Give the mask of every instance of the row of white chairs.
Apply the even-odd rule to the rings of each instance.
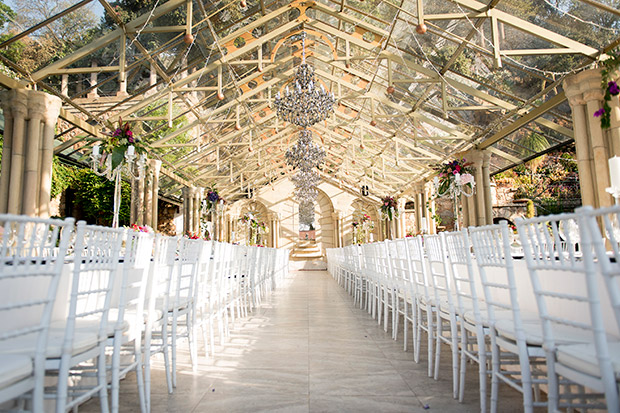
[[[525,264],[512,256],[513,233],[505,223],[421,236],[327,250],[328,268],[335,279],[353,296],[355,304],[372,314],[387,332],[390,324],[393,338],[397,339],[400,320],[404,321],[404,350],[408,349],[408,326],[412,326],[414,360],[419,362],[422,336],[427,338],[428,375],[438,379],[441,348],[446,347],[451,351],[453,396],[463,402],[467,364],[478,364],[480,407],[482,412],[498,410],[499,384],[504,383],[523,393],[523,411],[531,412],[537,407],[546,407],[551,412],[575,409],[604,409],[619,413],[620,344],[620,207],[597,209],[583,207],[572,213],[517,220],[518,236],[522,245]],[[523,304],[530,292],[536,304],[529,307]],[[487,383],[491,378],[490,406],[488,406]]]
[[[198,336],[203,338],[205,357],[214,356],[216,330],[222,344],[236,318],[247,316],[285,275],[288,267],[288,251],[229,244],[87,225],[69,218],[62,220],[0,214],[0,409],[67,412],[94,396],[100,398],[101,412],[119,412],[119,382],[130,371],[136,372],[141,412],[151,411],[151,357],[159,353],[163,354],[168,391],[172,393],[176,386],[177,342],[182,338],[187,339],[193,370],[198,368]]]

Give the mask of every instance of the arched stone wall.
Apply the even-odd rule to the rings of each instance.
[[[317,201],[315,207],[315,219],[318,223],[319,228],[317,228],[316,241],[319,245],[323,253],[325,253],[326,248],[332,248],[334,244],[334,227],[333,216],[334,208],[330,199],[320,188],[318,191]]]

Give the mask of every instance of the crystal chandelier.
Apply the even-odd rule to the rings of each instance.
[[[301,32],[302,48],[302,61],[295,74],[294,85],[291,91],[287,85],[282,97],[278,91],[275,98],[275,104],[278,118],[304,128],[311,126],[318,122],[325,120],[333,111],[333,106],[335,102],[333,93],[327,92],[324,88],[322,84],[319,84],[314,74],[314,67],[306,63],[305,56],[305,44],[306,32]]]
[[[312,142],[312,134],[310,130],[306,129],[302,129],[299,133],[299,138],[297,143],[288,149],[285,154],[286,164],[294,168],[305,169],[311,169],[321,164],[325,157],[325,151],[318,145]]]
[[[314,74],[314,68],[305,61],[305,44],[306,32],[301,32],[302,46],[302,61],[295,74],[294,85],[291,91],[287,85],[283,97],[278,91],[274,102],[278,118],[284,121],[292,123],[302,128],[299,132],[298,140],[285,154],[286,163],[298,171],[291,179],[295,187],[294,196],[300,205],[299,209],[300,223],[306,226],[311,225],[314,221],[315,198],[319,195],[316,187],[320,181],[320,176],[314,169],[322,163],[325,157],[325,151],[312,141],[312,132],[306,128],[324,120],[333,112],[335,100],[333,94],[325,90],[323,86],[319,84]]]

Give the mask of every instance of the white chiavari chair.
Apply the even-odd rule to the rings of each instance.
[[[618,382],[620,358],[615,356],[616,368],[613,362],[614,356],[620,349],[619,338],[606,331],[602,310],[600,288],[609,289],[609,283],[605,284],[600,269],[605,275],[617,270],[617,265],[607,253],[596,217],[601,217],[609,224],[608,210],[595,211],[590,208],[584,208],[574,214],[562,214],[516,221],[542,322],[543,345],[547,358],[548,396],[550,412],[568,408],[605,408],[609,411],[618,412]],[[610,396],[606,405],[600,402],[602,395]],[[580,229],[575,233],[561,230],[570,227]],[[615,335],[619,332],[617,323],[611,323]],[[594,390],[585,393],[584,386]],[[594,260],[593,245],[598,259]],[[561,283],[557,277],[561,273]],[[572,391],[576,384],[577,392]]]
[[[192,369],[197,371],[197,350],[195,328],[192,322],[195,318],[194,314],[195,308],[195,283],[199,260],[204,243],[200,240],[196,239],[181,238],[179,245],[179,252],[177,262],[177,267],[171,287],[170,298],[168,310],[169,314],[169,322],[171,330],[171,361],[172,385],[176,388],[177,341],[181,338],[187,338]]]
[[[546,384],[546,355],[543,347],[543,334],[539,315],[535,313],[525,313],[521,311],[513,260],[511,254],[511,236],[505,220],[498,225],[470,228],[470,233],[487,305],[492,357],[492,368],[491,411],[495,412],[497,408],[499,380],[501,380],[523,394],[523,404],[525,412],[532,412],[535,407],[547,406],[547,402],[540,398],[540,386]],[[540,244],[547,250],[552,247],[547,244]],[[568,339],[573,340],[575,336]]]
[[[364,260],[363,272],[364,276],[368,281],[367,288],[367,306],[368,312],[374,318],[377,313],[377,300],[379,296],[379,286],[381,274],[379,272],[379,266],[378,262],[379,258],[377,255],[376,243],[371,244],[365,244],[361,245],[361,249]]]
[[[395,312],[393,311],[394,297],[394,292],[393,283],[387,246],[387,241],[371,244],[376,251],[377,263],[378,285],[378,297],[377,301],[378,305],[377,316],[377,321],[379,325],[383,320],[384,330],[386,333],[388,329],[388,319],[391,311],[392,313],[392,327],[395,325]]]
[[[459,401],[463,403],[465,390],[466,366],[468,359],[478,364],[479,376],[480,410],[486,413],[487,389],[487,361],[491,358],[487,351],[488,320],[483,319],[482,312],[487,308],[477,290],[475,279],[476,275],[472,259],[471,243],[466,229],[456,232],[444,233],[453,283],[453,289],[455,293],[455,305],[460,332],[460,354]]]
[[[447,249],[445,245],[445,239],[443,235],[428,235],[423,238],[429,266],[429,272],[431,277],[434,294],[432,298],[432,304],[435,308],[435,332],[436,344],[435,348],[434,379],[438,381],[439,373],[441,346],[442,342],[449,346],[452,354],[453,388],[453,397],[458,398],[459,356],[459,339],[457,321],[451,282],[450,268],[448,264]]]
[[[609,304],[601,304],[600,315],[595,307],[592,312],[595,349],[590,346],[578,353],[581,360],[586,359],[587,363],[586,373],[595,378],[596,390],[604,392],[608,411],[616,413],[620,412],[620,345],[617,340],[610,341],[607,331],[611,330],[615,334],[620,334],[620,207],[616,207],[594,210],[589,207],[581,208],[578,212],[582,221],[580,232],[592,242],[601,273],[605,283]],[[600,323],[605,317],[606,312],[613,314],[614,325],[611,319],[606,325]],[[602,226],[604,238],[600,231],[599,222]],[[598,364],[594,363],[594,353]]]
[[[402,238],[388,242],[391,271],[393,278],[396,292],[394,306],[396,314],[396,324],[393,331],[393,336],[396,341],[398,337],[399,324],[400,314],[403,318],[403,336],[404,334],[403,347],[404,351],[407,351],[408,337],[408,331],[409,323],[415,326],[414,319],[416,310],[415,301],[415,294],[410,269],[409,256],[406,239]]]
[[[155,238],[153,253],[153,258],[150,268],[150,283],[147,295],[147,323],[145,328],[144,361],[144,374],[146,409],[150,411],[151,364],[153,356],[161,353],[164,359],[166,381],[169,393],[173,392],[169,353],[170,340],[168,331],[169,307],[171,284],[174,271],[177,251],[178,238],[165,236],[158,234]]]
[[[66,322],[53,323],[47,345],[46,375],[57,378],[57,386],[46,390],[46,397],[56,398],[56,413],[69,411],[93,396],[99,395],[102,411],[107,412],[109,408],[108,402],[106,366],[106,344],[109,336],[114,333],[114,322],[108,322],[112,291],[119,266],[119,256],[123,239],[123,230],[103,227],[89,226],[83,221],[78,223],[75,237],[74,258],[68,311]],[[62,342],[56,339],[62,336]],[[97,380],[88,380],[94,376]]]
[[[124,235],[125,247],[123,253],[123,262],[120,280],[120,294],[118,302],[110,312],[110,322],[114,322],[114,333],[108,340],[108,351],[112,351],[111,364],[111,412],[119,412],[119,394],[121,378],[131,371],[136,372],[139,400],[142,413],[146,411],[146,405],[144,392],[143,363],[142,351],[146,322],[145,317],[146,313],[145,302],[149,281],[151,258],[153,251],[154,234],[150,233],[137,232],[130,230],[126,230]]]
[[[31,412],[44,412],[44,395],[45,361],[49,354],[46,348],[51,318],[66,255],[73,230],[74,220],[70,218],[64,220],[44,219],[2,214],[0,220],[0,289],[12,292],[10,301],[0,304],[0,404],[29,394]],[[24,411],[25,399],[21,399],[17,407],[20,411]]]
[[[196,309],[194,313],[194,326],[202,331],[204,345],[205,357],[214,356],[214,325],[215,309],[213,286],[214,280],[213,261],[213,241],[205,241],[199,258],[196,285]]]
[[[407,243],[412,279],[416,297],[416,312],[414,320],[414,360],[419,363],[419,359],[421,344],[421,334],[424,330],[427,334],[428,377],[433,377],[434,341],[434,310],[432,304],[432,291],[431,278],[423,246],[423,241],[421,236],[405,238]]]

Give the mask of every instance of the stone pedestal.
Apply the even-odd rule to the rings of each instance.
[[[22,214],[49,218],[54,132],[61,105],[61,99],[42,92],[23,89],[15,89],[2,92],[0,98],[5,120],[5,132],[3,140],[3,148],[2,167],[0,175],[0,213]]]

